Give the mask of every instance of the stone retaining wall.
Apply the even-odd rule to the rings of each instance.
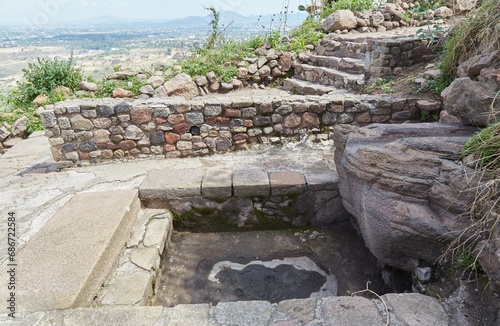
[[[416,37],[404,37],[406,38],[382,39],[373,39],[367,38],[365,65],[365,71],[368,75],[366,80],[374,80],[380,77],[393,75],[395,72],[395,68],[400,67],[409,66],[417,62],[424,60],[423,56],[430,54],[430,50],[425,47],[427,40],[423,40]]]
[[[131,102],[113,99],[85,100],[72,100],[45,107],[46,111],[41,114],[42,122],[50,142],[53,156],[59,167],[64,168],[80,164],[98,163],[109,160],[156,157],[171,158],[206,155],[244,149],[255,143],[280,143],[282,139],[297,137],[305,133],[311,133],[327,139],[336,124],[366,125],[372,123],[398,123],[421,119],[417,100],[377,96],[330,95],[320,96],[292,96],[285,97],[249,97],[236,99],[226,98],[204,98],[189,100],[177,98],[155,99]]]

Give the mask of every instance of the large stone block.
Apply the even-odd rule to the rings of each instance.
[[[73,308],[83,306],[90,306],[93,298],[114,267],[128,238],[130,230],[134,222],[140,206],[136,190],[94,193],[84,193],[75,195],[32,239],[19,253],[17,259],[22,265],[18,272],[19,284],[17,294],[19,302],[19,310],[24,312]]]

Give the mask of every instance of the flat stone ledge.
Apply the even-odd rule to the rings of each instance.
[[[360,297],[334,297],[322,299],[320,306],[321,306],[323,312],[322,319],[329,322],[325,325],[334,326],[356,326],[360,325],[381,326],[386,325],[386,320],[382,315],[373,301]]]
[[[138,212],[140,205],[136,190],[76,194],[19,253],[17,260],[23,264],[19,271],[19,285],[17,295],[20,311],[35,311],[55,309],[66,309],[71,307],[90,306],[95,294],[118,261]]]
[[[54,325],[59,326],[113,325],[130,326],[144,325],[161,326],[165,325],[188,326],[289,326],[315,325],[336,326],[371,326],[386,325],[387,317],[385,309],[380,299],[371,300],[361,297],[329,297],[320,299],[297,299],[284,301],[277,304],[261,301],[224,302],[213,306],[208,304],[186,305],[179,305],[171,308],[156,306],[139,307],[123,306],[92,308],[84,308],[28,313],[20,313],[14,321],[5,315],[0,316],[0,324],[7,326],[15,325],[28,326]],[[428,296],[417,294],[389,294],[382,297],[389,310],[389,325],[407,325],[440,326],[449,324],[449,319],[440,303],[436,300]]]
[[[186,169],[184,170],[153,170],[149,172],[139,188],[139,195],[142,200],[157,200],[179,198],[193,197],[201,195],[201,186],[204,175],[204,169]]]
[[[207,170],[203,179],[202,188],[202,196],[206,198],[228,198],[232,196],[232,177],[233,173],[231,168],[217,168],[213,169],[207,169]]]
[[[269,174],[270,183],[271,187],[271,195],[274,196],[289,195],[293,195],[303,193],[306,189],[306,179],[301,173],[293,171],[288,172],[274,172]]]
[[[270,185],[268,173],[264,170],[260,169],[248,169],[250,170],[235,171],[233,177],[233,183],[234,195],[237,197],[268,197],[270,194]]]

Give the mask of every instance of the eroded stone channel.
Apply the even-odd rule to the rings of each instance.
[[[348,221],[327,227],[302,228],[274,231],[262,231],[206,233],[174,232],[171,244],[162,259],[162,275],[157,281],[157,290],[153,305],[170,306],[181,304],[190,304],[256,300],[265,300],[273,303],[296,298],[314,298],[349,295],[353,292],[364,289],[367,282],[371,282],[370,288],[381,294],[392,291],[385,285],[381,277],[381,270],[375,259],[366,248]]]

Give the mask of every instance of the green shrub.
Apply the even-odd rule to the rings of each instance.
[[[117,88],[121,88],[127,90],[132,91],[133,95],[136,96],[141,94],[140,88],[146,85],[146,83],[141,81],[135,76],[131,76],[124,80],[110,80],[104,79],[97,83],[99,90],[96,94],[97,97],[111,97],[113,92]]]
[[[347,10],[356,11],[369,10],[373,8],[373,0],[336,0],[338,1],[332,2],[323,9],[320,14],[321,18],[326,18],[334,12],[338,10]]]
[[[307,44],[316,44],[322,39],[324,35],[321,29],[319,22],[309,17],[297,28],[293,29],[290,33],[291,43],[287,49],[299,53],[304,51]]]
[[[178,63],[182,68],[183,72],[191,76],[195,76],[199,75],[203,76],[212,71],[214,72],[220,81],[230,82],[232,78],[236,76],[238,72],[236,65],[237,62],[242,61],[245,56],[253,56],[253,51],[258,47],[262,45],[264,41],[262,36],[256,37],[244,42],[226,41],[222,43],[215,49],[200,49],[194,53],[191,57]]]
[[[38,58],[36,63],[30,63],[27,68],[22,70],[24,81],[19,83],[17,89],[10,94],[7,99],[10,104],[20,107],[29,107],[31,103],[38,95],[45,94],[49,95],[57,86],[65,86],[73,90],[77,88],[82,79],[82,75],[81,70],[72,66],[72,58],[66,61],[57,59],[51,60]]]
[[[462,151],[462,157],[472,157],[477,164],[479,168],[491,169],[493,170],[500,169],[500,121],[485,128],[474,134],[470,140],[466,142]]]

